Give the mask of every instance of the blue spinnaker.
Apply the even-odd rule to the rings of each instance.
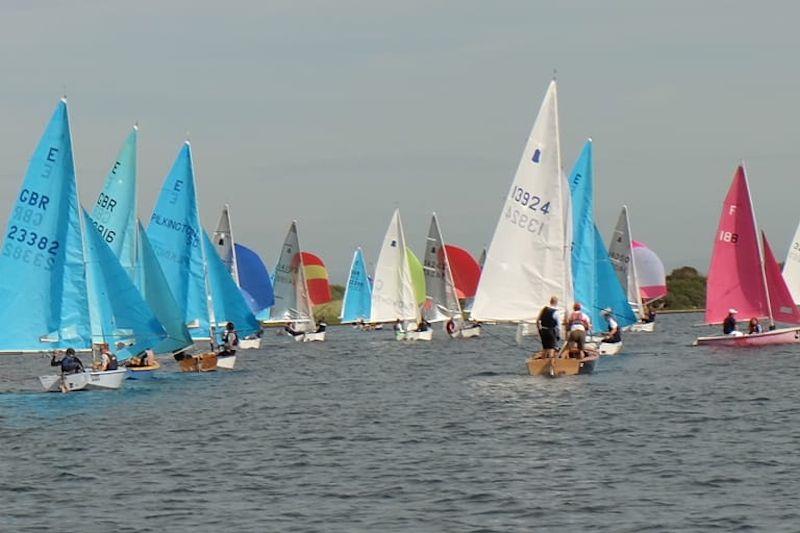
[[[236,243],[235,245],[240,288],[244,294],[252,312],[255,314],[274,305],[274,297],[270,275],[265,265],[256,252],[243,245]]]
[[[573,214],[572,273],[575,300],[581,303],[585,311],[592,321],[595,330],[605,330],[605,321],[600,314],[604,308],[611,308],[620,327],[634,323],[636,319],[612,266],[606,249],[595,223],[593,199],[593,166],[592,143],[590,139],[585,144],[569,178]]]
[[[199,221],[195,180],[190,145],[187,140],[182,147],[172,168],[166,177],[148,227],[147,233],[173,296],[183,314],[184,323],[188,325],[193,339],[208,339],[210,335],[206,282],[202,245],[202,231]]]
[[[0,351],[47,350],[55,348],[88,348],[91,344],[91,332],[88,308],[80,212],[76,191],[75,173],[66,100],[62,100],[58,105],[31,159],[21,188],[8,221],[0,262],[0,325]]]
[[[371,283],[367,273],[366,266],[361,248],[358,248],[354,254],[342,307],[341,322],[355,322],[361,320],[369,320],[371,309]]]

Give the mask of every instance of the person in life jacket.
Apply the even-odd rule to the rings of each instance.
[[[60,366],[62,374],[70,374],[83,372],[84,368],[83,364],[78,357],[77,357],[73,348],[67,348],[66,353],[60,360],[56,360],[56,353],[53,353],[50,364],[52,366]]]
[[[622,342],[620,327],[617,322],[613,317],[613,313],[611,308],[607,308],[602,311],[602,315],[605,319],[607,323],[607,332],[603,339],[603,342],[608,343],[617,343]]]
[[[223,348],[219,355],[225,356],[228,355],[234,355],[236,352],[236,348],[239,344],[238,335],[232,322],[227,322],[225,331],[222,336]]]
[[[557,308],[558,298],[554,295],[550,300],[549,305],[542,308],[537,319],[537,325],[545,357],[553,357],[560,335],[561,320],[559,308]]]
[[[100,344],[100,361],[96,366],[96,370],[104,371],[118,370],[118,363],[116,355],[111,352],[107,343]]]
[[[577,302],[573,304],[573,310],[568,317],[566,326],[568,331],[567,342],[564,347],[574,346],[582,353],[585,346],[587,332],[591,332],[592,326],[590,319],[582,310],[581,304]]]
[[[739,312],[733,308],[731,308],[723,322],[723,334],[733,336],[741,336],[743,333],[737,330],[737,323],[735,315]]]

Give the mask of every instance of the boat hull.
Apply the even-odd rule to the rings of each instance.
[[[127,368],[120,368],[120,369],[108,371],[86,371],[74,374],[68,374],[63,376],[63,383],[65,391],[93,390],[115,390],[121,388],[127,374]],[[40,382],[45,391],[50,392],[62,392],[62,375],[47,375],[39,377]]]
[[[156,361],[153,365],[132,367],[127,367],[128,371],[127,379],[141,379],[153,376],[153,372],[161,368],[161,364]]]
[[[399,331],[395,332],[396,340],[401,341],[431,341],[432,339],[433,329],[429,329],[425,331],[406,331],[408,332]]]
[[[655,322],[642,323],[640,322],[634,324],[630,326],[629,331],[634,332],[654,332]]]
[[[325,340],[325,331],[321,331],[319,332],[308,332],[298,335],[293,336],[296,342],[321,342]]]
[[[472,327],[459,330],[455,337],[467,338],[471,338],[480,336],[481,331],[481,327]]]
[[[605,356],[609,356],[618,355],[622,350],[623,346],[622,342],[613,343],[609,343],[601,342],[598,346],[598,351],[600,355]]]
[[[179,362],[179,367],[182,372],[206,372],[216,370],[217,366],[217,355],[214,353],[204,353],[186,357]]]
[[[231,370],[234,368],[236,361],[237,356],[235,355],[228,355],[224,356],[218,355],[217,358],[217,368]]]
[[[599,355],[595,353],[580,359],[575,358],[543,357],[543,352],[539,352],[527,360],[527,367],[530,375],[535,376],[542,376],[557,377],[582,374],[590,374],[594,372]]]
[[[238,344],[237,349],[245,350],[250,349],[259,349],[261,345],[261,338],[254,338],[252,339],[241,339]]]
[[[793,328],[783,328],[758,334],[734,336],[727,335],[703,337],[697,338],[692,345],[697,346],[749,347],[800,343],[800,327]]]

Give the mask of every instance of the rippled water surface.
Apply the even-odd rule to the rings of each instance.
[[[236,371],[197,375],[179,374],[171,362],[152,380],[127,381],[122,391],[38,394],[35,376],[50,371],[46,358],[9,356],[0,361],[0,518],[2,531],[451,531],[800,531],[800,399],[797,394],[799,345],[758,350],[721,350],[688,347],[693,337],[706,330],[692,327],[700,315],[660,316],[656,334],[627,334],[624,355],[601,360],[596,375],[553,379],[528,377],[523,366],[527,349],[514,346],[511,327],[487,327],[482,338],[451,342],[438,330],[432,343],[398,344],[388,332],[367,333],[330,327],[327,342],[302,345],[269,332],[262,351],[243,352]]]

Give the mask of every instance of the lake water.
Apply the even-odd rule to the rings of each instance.
[[[194,375],[177,373],[172,362],[152,380],[128,381],[121,391],[41,394],[34,376],[50,371],[47,359],[35,356],[3,358],[0,379],[0,530],[5,531],[324,531],[328,532],[455,531],[800,531],[800,401],[798,387],[800,346],[731,350],[689,347],[694,337],[709,330],[692,327],[701,315],[663,315],[654,334],[627,334],[624,355],[600,360],[596,374],[553,379],[528,377],[523,364],[528,348],[514,346],[512,327],[486,327],[482,339],[447,340],[440,330],[432,343],[405,344],[394,341],[390,332],[363,333],[346,328],[329,328],[327,342],[302,345],[268,332],[262,351],[243,352],[236,371]]]

